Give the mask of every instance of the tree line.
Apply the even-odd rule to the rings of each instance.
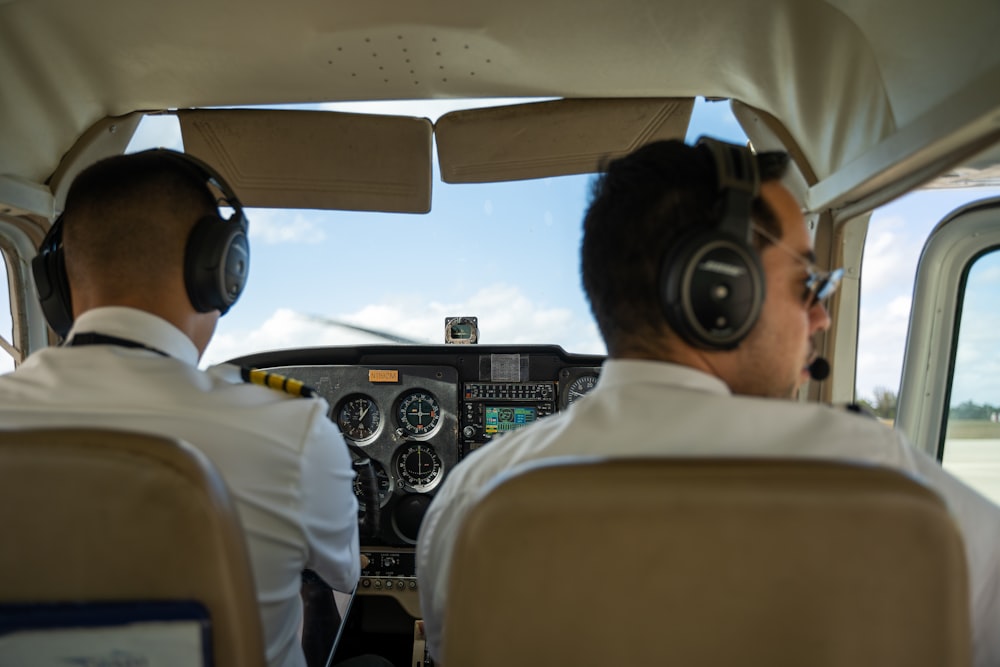
[[[895,419],[898,405],[896,392],[884,387],[875,387],[873,399],[859,399],[858,402],[877,416],[884,419]],[[950,407],[948,419],[976,420],[995,421],[1000,413],[1000,406],[988,404],[978,404],[968,400],[958,405]]]
[[[953,406],[950,410],[949,417],[953,419],[980,420],[995,421],[1000,413],[1000,407],[987,404],[976,404],[971,401],[967,401],[957,406]]]

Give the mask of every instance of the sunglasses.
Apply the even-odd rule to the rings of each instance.
[[[807,273],[805,281],[805,292],[803,296],[803,302],[809,308],[825,301],[834,294],[839,286],[844,274],[844,268],[839,268],[829,271],[820,269],[806,257],[796,251],[769,232],[756,224],[752,224],[752,230],[764,238],[803,265]]]

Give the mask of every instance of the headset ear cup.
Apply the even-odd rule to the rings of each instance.
[[[701,233],[694,235],[676,245],[676,250],[665,257],[660,274],[660,297],[666,319],[671,328],[689,343],[701,348],[722,350],[735,348],[749,332],[758,319],[765,295],[764,273],[757,253],[745,243],[726,235]]]
[[[185,285],[191,305],[199,312],[218,310],[224,315],[236,301],[245,287],[249,268],[249,246],[244,226],[235,220],[221,220],[207,215],[196,223],[188,237],[185,254]]]
[[[50,327],[60,338],[65,338],[73,324],[73,314],[70,288],[66,272],[63,248],[61,244],[61,217],[55,222],[39,248],[39,253],[32,259],[31,266],[37,294],[44,316]]]

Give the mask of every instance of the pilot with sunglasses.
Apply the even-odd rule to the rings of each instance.
[[[678,141],[657,141],[609,163],[596,185],[585,219],[581,256],[582,282],[609,354],[595,388],[564,411],[507,434],[470,454],[444,481],[422,522],[417,551],[417,571],[428,650],[440,658],[451,551],[460,525],[477,492],[498,474],[526,461],[565,456],[792,456],[863,461],[904,470],[940,493],[963,533],[967,554],[976,665],[1000,664],[1000,508],[943,470],[936,460],[909,445],[902,435],[876,421],[824,405],[793,400],[809,377],[826,377],[813,338],[832,324],[824,303],[836,290],[844,271],[817,268],[810,235],[798,202],[781,181],[789,163],[786,153],[754,153],[743,147],[703,138],[693,147]]]

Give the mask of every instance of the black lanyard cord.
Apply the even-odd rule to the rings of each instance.
[[[131,340],[103,334],[95,332],[86,332],[84,333],[75,333],[71,340],[64,344],[68,346],[111,345],[115,346],[147,350],[165,357],[170,357],[167,353],[139,342]]]

